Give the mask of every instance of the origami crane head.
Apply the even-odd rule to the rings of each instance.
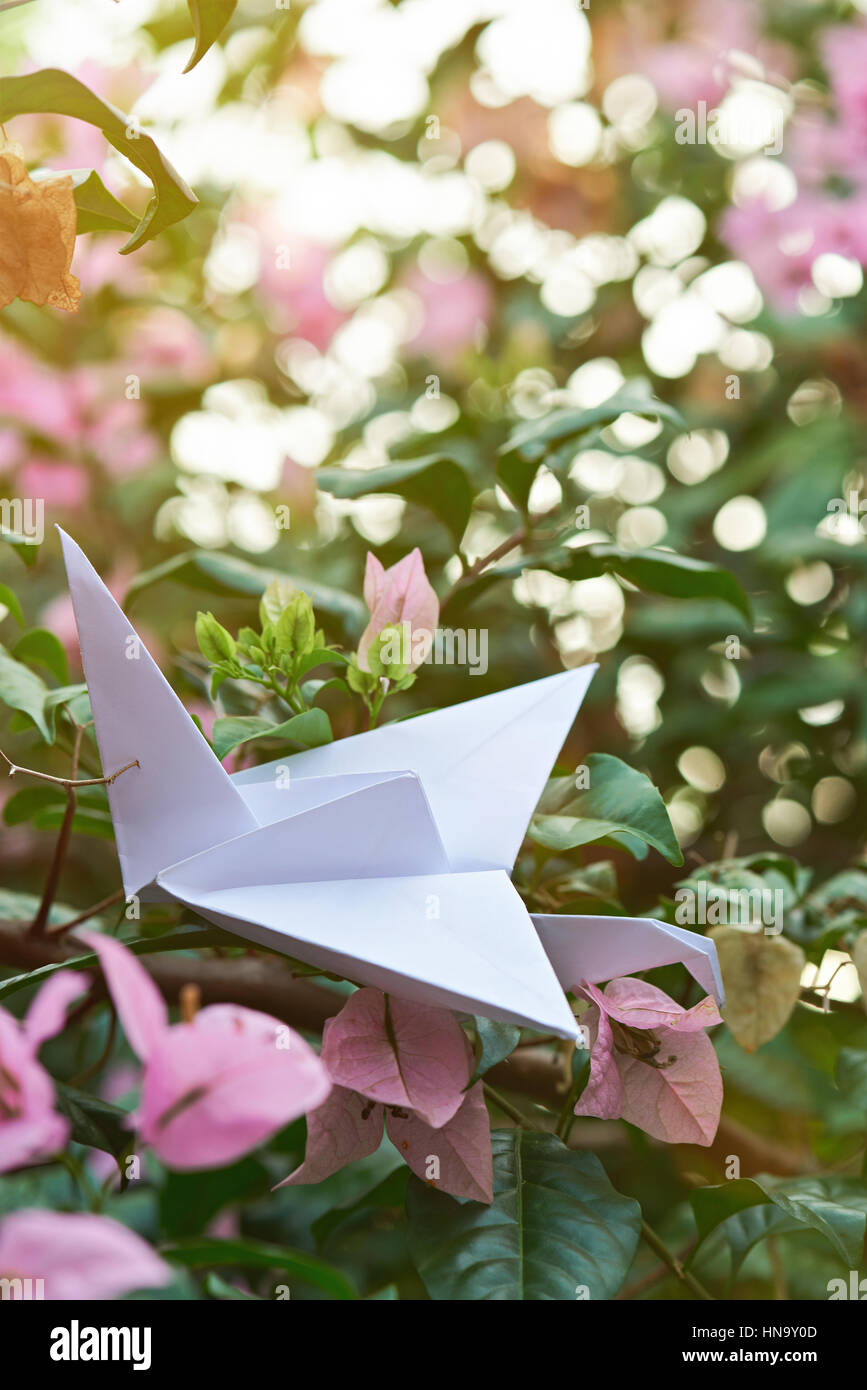
[[[80,548],[60,532],[101,759],[106,775],[137,760],[139,764],[107,787],[125,892],[147,900],[177,899],[227,930],[278,952],[410,999],[575,1037],[579,1031],[563,989],[682,960],[704,989],[722,998],[714,944],[697,934],[648,919],[529,915],[509,876],[536,803],[597,667],[575,669],[297,754],[231,775],[225,771]]]

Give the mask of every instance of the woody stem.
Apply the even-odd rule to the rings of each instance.
[[[676,1255],[668,1248],[657,1234],[643,1218],[641,1228],[642,1236],[646,1243],[662,1261],[666,1264],[694,1295],[698,1299],[704,1301],[713,1301],[712,1296],[688,1269],[684,1267]]]

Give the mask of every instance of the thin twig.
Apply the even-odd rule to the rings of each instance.
[[[458,591],[490,565],[494,563],[526,539],[526,528],[522,526],[513,533],[486,555],[477,560],[465,570],[455,583],[447,592],[440,604],[440,611],[446,608]]]
[[[90,786],[103,785],[112,785],[116,779],[128,770],[134,767],[140,768],[140,763],[137,759],[127,764],[109,776],[83,779],[57,777],[34,769],[25,768],[13,763],[0,748],[0,756],[6,763],[9,768],[9,777],[21,773],[60,786],[65,789],[70,787],[76,790]]]
[[[488,1083],[483,1083],[484,1092],[502,1112],[510,1118],[521,1128],[532,1131],[534,1127],[521,1112],[508,1101]]]
[[[678,1257],[668,1248],[657,1234],[643,1218],[641,1228],[642,1235],[645,1241],[654,1252],[690,1290],[697,1299],[705,1301],[714,1301],[711,1295],[689,1270],[685,1268]]]
[[[57,939],[64,933],[97,915],[106,908],[118,901],[124,900],[124,889],[119,889],[91,907],[72,918],[59,924],[46,932],[47,937],[51,939]]]
[[[83,735],[87,726],[76,724],[72,754],[72,775],[65,779],[35,770],[18,766],[0,749],[0,756],[9,768],[9,777],[21,773],[62,787],[66,791],[67,803],[39,907],[29,929],[30,935],[39,936],[44,934],[57,889],[73,827],[77,803],[77,793],[80,788],[97,785],[110,785],[125,772],[133,767],[140,767],[139,760],[134,760],[107,777],[78,779],[77,775]],[[73,923],[65,923],[65,930]]]

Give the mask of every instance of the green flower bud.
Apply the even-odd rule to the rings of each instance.
[[[259,606],[260,620],[264,629],[266,624],[275,624],[283,611],[292,601],[298,592],[297,587],[286,577],[278,576],[268,583],[261,598]]]
[[[306,594],[297,592],[293,598],[280,615],[275,626],[276,646],[280,655],[303,656],[313,650],[315,637],[315,619],[312,603]]]
[[[200,651],[211,664],[234,660],[236,653],[236,644],[230,633],[219,623],[211,613],[198,612],[196,620],[195,629],[196,638]]]
[[[405,651],[404,633],[399,626],[389,625],[383,628],[369,648],[367,655],[368,663],[371,673],[378,677],[384,677],[395,682],[400,681],[409,673],[409,653]]]
[[[363,695],[369,693],[376,683],[377,678],[370,673],[363,670],[358,666],[356,657],[353,655],[350,659],[345,672],[347,683],[350,689],[355,693]]]

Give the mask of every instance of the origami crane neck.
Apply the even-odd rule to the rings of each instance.
[[[134,776],[117,779],[108,789],[125,892],[130,896],[153,882],[161,868],[256,827],[257,821],[144,646],[133,627],[79,547],[61,529],[60,533],[102,765],[109,772],[136,758],[141,766]]]

